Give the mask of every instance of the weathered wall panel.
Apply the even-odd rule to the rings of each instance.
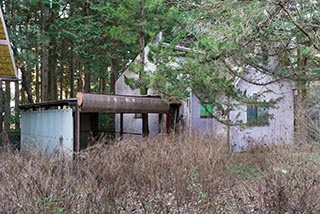
[[[226,126],[220,123],[213,118],[201,118],[200,115],[200,108],[201,106],[199,101],[197,97],[196,97],[194,93],[192,93],[191,96],[191,118],[189,126],[194,129],[201,131],[203,133],[209,134],[213,134],[222,137],[226,137]]]
[[[282,81],[265,86],[261,86],[250,84],[244,81],[240,81],[237,87],[247,91],[247,95],[253,95],[253,93],[263,93],[263,97],[262,100],[268,101],[272,99],[275,100],[281,98],[276,104],[276,108],[269,108],[269,114],[273,115],[269,120],[269,124],[260,126],[235,127],[231,127],[231,143],[235,151],[240,151],[252,146],[260,143],[265,144],[286,144],[293,143],[294,137],[294,98],[292,86],[289,81]],[[247,123],[246,106],[242,106],[231,112],[231,120],[235,120],[236,116],[241,116],[237,119]],[[272,77],[267,77],[259,76],[262,80],[267,81]]]
[[[73,138],[74,133],[72,109],[63,109],[61,110],[46,110],[36,111],[22,112],[21,117],[21,149],[24,150],[30,148],[35,148],[41,152],[50,154],[57,150],[61,153],[63,153],[71,157],[74,151]]]

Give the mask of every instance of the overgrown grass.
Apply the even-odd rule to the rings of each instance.
[[[0,213],[320,213],[320,186],[319,182],[320,162],[319,154],[320,150],[317,146],[297,146],[259,147],[246,152],[234,154],[229,153],[227,145],[222,144],[223,140],[208,136],[204,136],[197,133],[190,133],[182,135],[170,136],[161,136],[151,139],[132,140],[128,139],[110,144],[99,143],[80,154],[80,158],[72,163],[65,159],[58,160],[56,155],[48,157],[33,152],[23,153],[7,150],[0,153]]]

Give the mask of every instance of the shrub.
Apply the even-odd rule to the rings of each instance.
[[[7,149],[0,153],[0,213],[319,213],[319,148],[315,146],[307,146],[259,147],[246,152],[232,154],[228,152],[228,146],[223,144],[223,140],[193,132],[179,135],[167,136],[138,140],[126,139],[108,144],[101,142],[81,152],[73,162],[63,158],[57,159],[56,153],[49,157],[34,152],[30,153],[21,153]]]

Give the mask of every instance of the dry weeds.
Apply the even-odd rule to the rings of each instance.
[[[166,137],[162,136],[151,139],[132,140],[128,139],[108,144],[100,143],[82,152],[79,159],[71,163],[65,159],[58,160],[55,154],[50,157],[34,153],[21,153],[9,150],[0,153],[0,213],[316,213],[320,212],[319,196],[320,192],[319,167],[320,158],[318,146],[299,146],[259,147],[243,153],[231,154],[227,152],[227,146],[222,144],[222,140],[209,136],[204,136],[196,133]]]

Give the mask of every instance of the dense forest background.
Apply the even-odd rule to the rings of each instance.
[[[74,1],[54,0],[30,1],[2,1],[1,7],[4,11],[10,36],[15,52],[16,59],[24,64],[26,74],[23,76],[27,78],[26,87],[30,87],[32,99],[27,100],[27,95],[22,94],[22,103],[34,101],[36,102],[74,97],[76,91],[108,93],[114,93],[115,89],[114,85],[117,78],[132,59],[136,57],[140,50],[141,42],[143,46],[161,30],[168,30],[179,23],[172,23],[179,20],[175,15],[175,11],[171,9],[170,4],[160,1],[135,1],[131,0],[119,1]]]
[[[210,101],[218,116],[223,115],[232,110],[232,105],[226,105],[226,96],[229,103],[247,101],[251,98],[243,91],[236,90],[232,84],[237,77],[254,84],[260,84],[258,80],[246,78],[243,71],[249,66],[254,67],[257,71],[272,76],[274,81],[286,79],[295,83],[297,90],[297,103],[302,107],[297,109],[296,114],[300,119],[302,125],[308,92],[311,86],[319,80],[320,66],[320,4],[317,0],[219,1],[181,0],[177,1],[165,0],[110,0],[106,1],[88,0],[4,0],[0,2],[3,11],[18,66],[22,73],[22,89],[16,84],[16,105],[26,103],[76,97],[76,92],[115,93],[115,81],[125,69],[140,53],[141,57],[137,70],[142,81],[140,87],[142,95],[151,86],[157,93],[183,100],[188,96],[188,89],[207,94],[206,99]],[[162,30],[164,41],[171,45],[166,48],[154,48],[150,60],[157,64],[157,71],[151,76],[147,76],[144,70],[144,48]],[[174,50],[174,45],[183,45],[191,50],[184,55],[188,60],[175,68],[169,65],[177,54]],[[5,100],[11,100],[9,83],[5,84]],[[9,115],[5,114],[5,127],[10,126]],[[270,66],[270,58],[276,58],[278,62]],[[5,101],[5,112],[9,111],[10,106]],[[20,126],[16,121],[16,127]]]
[[[115,81],[128,65],[139,53],[143,55],[145,45],[161,31],[167,32],[172,30],[173,26],[179,26],[179,11],[172,3],[155,0],[145,1],[126,0],[122,1],[89,1],[43,0],[37,1],[33,0],[23,1],[1,1],[1,7],[4,13],[9,35],[13,48],[18,67],[21,72],[22,88],[16,82],[15,99],[15,106],[22,104],[70,98],[74,98],[77,92],[88,92],[115,94]],[[6,81],[4,107],[4,123],[5,130],[10,130],[11,123],[15,123],[15,127],[19,129],[19,113],[17,108],[14,115],[10,113],[10,99],[11,101],[10,83]]]

